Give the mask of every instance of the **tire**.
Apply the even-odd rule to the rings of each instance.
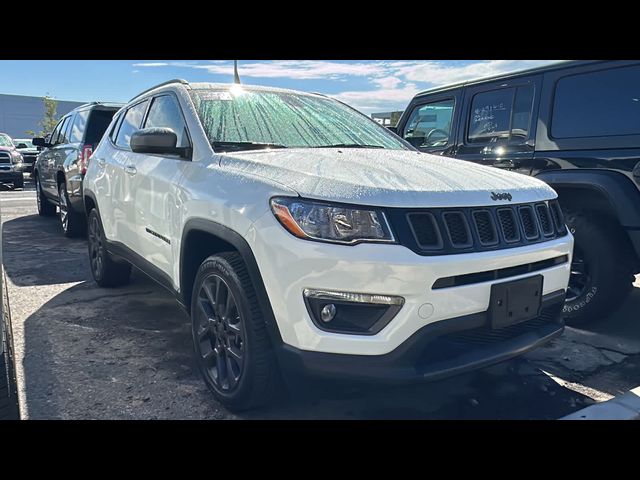
[[[24,179],[22,176],[19,180],[15,180],[13,183],[14,189],[19,188],[24,188]]]
[[[5,290],[6,284],[3,278],[3,284],[1,293],[3,305],[2,313],[4,318],[0,318],[0,322],[4,322],[4,326],[0,340],[2,343],[0,352],[0,420],[19,420],[20,416],[17,385],[15,370],[15,364],[9,308]]]
[[[258,303],[255,291],[243,260],[237,252],[226,252],[207,258],[199,267],[194,284],[191,305],[192,332],[196,361],[206,383],[216,399],[231,411],[241,411],[268,404],[280,389],[281,384],[277,361],[268,336],[263,313]],[[223,307],[214,308],[216,298]],[[230,298],[230,303],[225,302]]]
[[[46,199],[42,190],[39,176],[36,173],[35,180],[36,196],[38,212],[39,215],[48,217],[56,215],[56,207]]]
[[[86,218],[84,214],[74,210],[70,203],[65,181],[61,182],[58,187],[59,199],[60,220],[63,231],[66,237],[73,238],[85,236],[87,228]]]
[[[574,252],[567,298],[563,311],[567,324],[580,325],[606,318],[618,308],[632,289],[633,275],[630,267],[631,263],[630,250],[622,231],[612,222],[604,218],[594,216],[582,211],[566,209],[564,213],[567,226],[575,238]]]
[[[96,209],[92,209],[89,214],[88,242],[89,260],[90,268],[93,278],[99,286],[108,288],[122,286],[129,283],[131,274],[131,264],[116,261],[106,249],[106,241],[100,218]]]

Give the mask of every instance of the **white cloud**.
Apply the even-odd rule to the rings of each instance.
[[[422,90],[413,83],[409,83],[400,88],[381,88],[376,90],[358,91],[347,91],[336,94],[332,94],[331,96],[340,100],[367,114],[384,111],[399,110],[403,109],[413,97],[417,93]]]
[[[405,107],[415,94],[428,88],[540,66],[551,63],[545,60],[495,60],[448,63],[432,61],[394,61],[352,62],[348,63],[332,61],[300,60],[278,60],[280,61],[239,62],[239,71],[241,78],[284,78],[298,80],[324,80],[343,83],[354,77],[367,79],[373,88],[367,88],[363,90],[348,90],[331,95],[367,113],[383,110],[399,110]],[[133,64],[134,67],[177,67],[204,70],[212,74],[232,76],[233,72],[233,61],[212,61],[207,63],[197,62],[146,62]]]
[[[140,63],[135,63],[131,66],[136,67],[165,67],[170,65],[169,63],[165,62],[144,62]]]

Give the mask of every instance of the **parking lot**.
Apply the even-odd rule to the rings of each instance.
[[[505,365],[443,381],[413,387],[386,389],[337,385],[308,385],[279,400],[274,406],[238,416],[229,413],[214,400],[203,383],[193,361],[188,319],[163,290],[137,271],[130,286],[110,290],[96,287],[88,268],[86,240],[69,240],[62,235],[57,217],[44,218],[37,215],[33,183],[27,182],[23,191],[5,187],[0,195],[4,233],[3,255],[8,283],[18,365],[18,379],[24,418],[125,419],[234,419],[238,418],[345,419],[413,418],[436,419],[554,419],[634,388],[640,377],[640,280],[626,303],[608,319],[583,329],[566,328],[564,335],[549,345]]]

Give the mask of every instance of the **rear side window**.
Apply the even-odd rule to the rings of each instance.
[[[576,138],[633,135],[640,134],[640,66],[633,66],[573,75],[560,79],[556,85],[550,135],[554,138]]]
[[[520,87],[508,88],[478,93],[473,97],[469,121],[467,129],[467,141],[473,144],[496,143],[522,143],[528,138],[533,100],[533,87],[529,85]]]
[[[67,135],[66,134],[69,126],[69,122],[71,117],[65,117],[62,122],[57,137],[52,135],[53,143],[54,145],[68,143]]]
[[[102,138],[111,121],[116,110],[112,110],[94,109],[89,116],[88,123],[86,129],[86,133],[84,142],[88,144],[97,144]]]
[[[443,147],[448,144],[451,133],[452,116],[454,107],[454,99],[447,99],[419,106],[414,109],[406,125],[402,136],[416,147],[430,147],[432,148]]]
[[[170,128],[177,134],[177,142],[176,146],[182,148],[190,146],[188,136],[186,125],[179,105],[176,99],[171,95],[164,95],[154,98],[149,110],[145,124],[145,128],[159,127]]]
[[[83,110],[78,112],[77,112],[71,129],[70,136],[70,143],[77,143],[82,142],[87,118],[89,114],[89,110]]]
[[[126,112],[120,126],[116,139],[115,144],[120,147],[130,149],[130,139],[132,134],[141,127],[142,120],[149,100],[145,100],[129,108]]]

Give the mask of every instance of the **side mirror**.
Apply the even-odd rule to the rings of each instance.
[[[176,147],[177,141],[177,136],[173,130],[169,128],[146,128],[135,131],[131,136],[130,145],[133,152],[163,155],[178,155],[183,157],[187,156],[187,148]]]
[[[45,139],[45,138],[40,137],[36,137],[32,139],[32,141],[33,145],[37,147],[48,147],[49,145]]]
[[[397,135],[398,135],[398,131],[396,126],[387,126],[386,128],[393,133]]]

